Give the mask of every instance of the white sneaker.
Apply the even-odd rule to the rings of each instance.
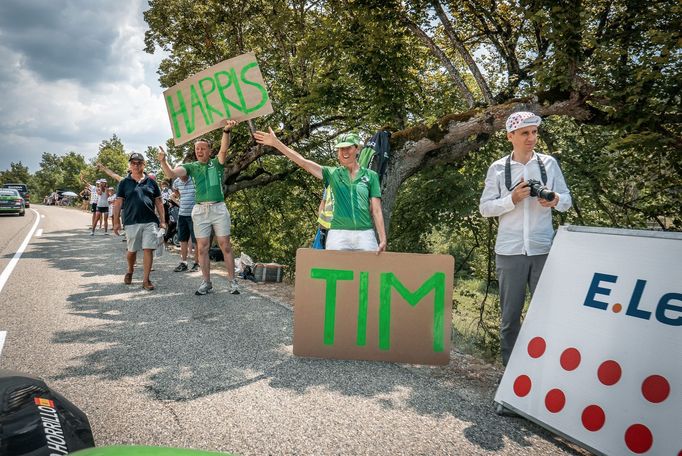
[[[211,289],[212,291],[212,285],[210,281],[206,282],[207,281],[202,281],[201,285],[195,293],[197,295],[204,295],[208,294]]]
[[[234,280],[233,278],[230,284],[230,293],[236,295],[236,294],[240,294],[239,287],[239,285],[237,279],[235,278]]]

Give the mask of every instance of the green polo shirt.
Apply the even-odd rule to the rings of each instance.
[[[208,163],[204,164],[198,161],[184,164],[181,165],[186,171],[189,176],[193,179],[195,185],[196,199],[196,203],[207,202],[219,202],[224,201],[224,196],[222,188],[222,182],[224,167],[217,158],[212,158]]]
[[[330,229],[359,230],[373,229],[373,222],[370,209],[370,199],[374,197],[380,198],[381,196],[378,174],[371,170],[361,167],[358,171],[355,178],[351,183],[350,174],[346,167],[322,167],[324,185],[332,190],[334,202],[333,216]]]

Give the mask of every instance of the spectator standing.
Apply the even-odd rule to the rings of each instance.
[[[106,180],[102,179],[97,181],[96,193],[97,197],[97,201],[95,217],[91,233],[91,236],[94,236],[96,224],[103,218],[105,236],[108,235],[108,222],[109,202],[107,192],[107,184]]]
[[[167,229],[160,191],[156,182],[144,173],[145,158],[140,154],[135,152],[129,156],[130,173],[119,184],[116,196],[114,211],[114,233],[118,235],[121,227],[120,218],[122,208],[127,240],[127,271],[124,277],[124,284],[131,284],[138,250],[143,250],[143,288],[150,291],[155,289],[150,277],[153,261],[153,253],[157,246],[157,227]]]
[[[107,198],[109,205],[109,216],[112,220],[112,229],[113,227],[113,211],[114,203],[116,199],[115,190],[113,187],[108,187],[107,190]]]
[[[234,260],[230,238],[230,215],[226,206],[222,186],[225,161],[230,142],[230,133],[236,122],[232,120],[227,120],[224,125],[220,149],[216,158],[211,158],[211,149],[207,140],[201,139],[195,142],[195,154],[198,161],[184,164],[173,169],[167,164],[165,151],[160,146],[158,157],[165,175],[171,177],[189,176],[193,178],[195,189],[195,205],[192,211],[193,226],[197,242],[198,254],[203,280],[196,292],[197,295],[204,295],[210,292],[213,287],[210,278],[210,261],[208,255],[211,231],[213,231],[223,254],[229,282],[229,293],[234,294],[240,294],[239,287],[235,274]]]
[[[188,271],[188,267],[187,256],[188,258],[190,239],[192,243],[196,244],[196,238],[194,233],[193,222],[191,214],[195,204],[195,186],[192,178],[188,176],[181,176],[173,181],[173,188],[180,194],[177,226],[178,234],[178,239],[180,242],[181,263],[173,270],[176,272]],[[195,248],[193,265],[190,270],[193,272],[199,269],[199,265],[197,259],[196,249]]]
[[[502,363],[506,366],[521,327],[521,319],[527,286],[532,296],[535,289],[553,240],[552,208],[562,212],[568,210],[572,203],[571,197],[559,165],[553,157],[535,152],[541,118],[530,112],[517,112],[510,115],[506,122],[507,139],[512,145],[513,150],[511,154],[496,161],[489,167],[479,207],[481,214],[485,217],[499,217],[499,224],[495,248],[496,256],[496,270],[499,283],[501,315],[500,335]],[[530,197],[529,179],[541,181],[556,194],[551,202],[541,198]],[[498,414],[504,411],[498,407]]]
[[[348,133],[340,136],[335,146],[340,166],[334,167],[322,166],[315,162],[307,159],[281,142],[270,127],[269,133],[258,131],[253,135],[257,143],[273,147],[293,162],[317,178],[323,180],[325,188],[333,194],[333,212],[329,231],[326,238],[326,250],[353,250],[374,251],[378,254],[386,249],[387,242],[381,205],[381,195],[378,176],[376,172],[360,166],[357,161],[360,139],[356,133]],[[379,242],[377,243],[374,227],[379,237]]]

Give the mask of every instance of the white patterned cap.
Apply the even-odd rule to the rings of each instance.
[[[522,112],[514,112],[509,116],[506,122],[506,132],[512,132],[520,128],[531,126],[539,126],[542,121],[540,117],[531,112]]]

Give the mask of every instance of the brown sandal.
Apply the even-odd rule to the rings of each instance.
[[[151,291],[153,291],[155,288],[154,284],[150,281],[151,282],[143,283],[142,287],[146,290]]]
[[[128,285],[130,285],[132,282],[133,273],[126,273],[124,277],[124,283]]]

